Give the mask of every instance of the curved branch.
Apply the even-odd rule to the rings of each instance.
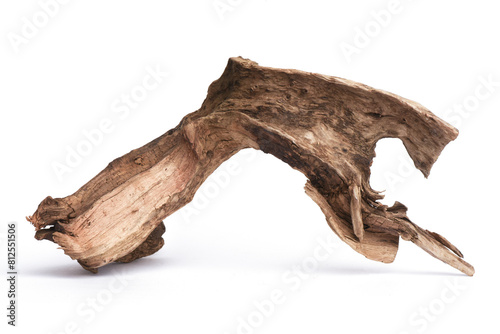
[[[392,262],[397,252],[399,236],[411,241],[434,256],[469,275],[473,274],[474,268],[460,258],[461,254],[452,244],[438,234],[421,229],[406,218],[406,207],[398,203],[391,208],[377,202],[382,196],[369,186],[370,166],[375,155],[374,148],[379,139],[389,137],[400,138],[417,167],[426,177],[443,148],[458,135],[457,130],[441,120],[419,104],[386,92],[344,79],[299,71],[268,68],[243,58],[231,58],[222,76],[210,85],[207,97],[199,110],[184,117],[178,126],[144,146],[113,161],[100,173],[71,196],[57,199],[47,197],[29,219],[37,229],[36,237],[57,242],[68,256],[77,260],[84,268],[94,271],[99,267],[115,261],[127,262],[154,253],[162,246],[163,220],[190,201],[201,184],[219,165],[241,149],[254,148],[272,154],[307,176],[306,192],[322,209],[332,230],[355,250],[370,259],[385,262]]]

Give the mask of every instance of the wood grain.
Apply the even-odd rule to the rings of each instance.
[[[36,228],[36,238],[54,241],[72,258],[77,260],[85,268],[94,272],[100,267],[115,261],[128,262],[154,253],[163,246],[164,219],[191,201],[198,188],[220,164],[242,149],[251,148],[273,155],[307,176],[306,192],[320,207],[333,231],[356,251],[373,260],[392,263],[397,252],[399,237],[411,241],[433,256],[469,275],[473,275],[474,268],[462,259],[460,251],[441,235],[418,227],[407,218],[405,205],[397,203],[390,208],[378,202],[383,196],[369,186],[370,170],[377,141],[383,138],[400,138],[416,167],[427,177],[432,166],[445,146],[457,137],[458,131],[416,102],[345,79],[294,70],[268,68],[239,57],[230,59],[222,76],[210,85],[207,96],[200,109],[184,117],[178,126],[151,142],[113,161],[100,173],[72,195],[64,198],[46,198],[28,219]]]

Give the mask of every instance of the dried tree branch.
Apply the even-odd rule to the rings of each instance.
[[[306,192],[320,207],[333,231],[355,250],[370,259],[385,262],[392,262],[397,252],[399,237],[413,242],[433,256],[469,275],[474,273],[473,267],[462,259],[459,250],[440,235],[420,228],[408,219],[405,206],[398,202],[390,208],[377,202],[382,196],[369,186],[370,169],[377,140],[389,137],[401,139],[415,165],[426,177],[443,148],[458,135],[457,130],[441,120],[421,105],[395,95],[344,79],[299,71],[267,68],[241,58],[231,58],[221,78],[210,84],[207,97],[199,110],[184,117],[178,126],[148,144],[113,161],[100,173],[71,196],[54,199],[48,196],[28,220],[36,227],[36,238],[54,241],[72,258],[77,260],[84,268],[96,272],[98,268],[114,261],[128,262],[153,253],[162,247],[163,219],[190,202],[200,185],[220,164],[242,149],[253,148],[272,154],[307,176]]]

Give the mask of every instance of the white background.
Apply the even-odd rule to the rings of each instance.
[[[147,332],[166,333],[458,333],[498,331],[499,298],[497,244],[499,230],[498,207],[498,136],[500,96],[499,45],[500,20],[493,1],[399,1],[337,1],[221,0],[226,12],[216,11],[213,0],[195,1],[74,1],[50,7],[53,16],[45,15],[39,1],[2,1],[0,8],[1,212],[1,259],[6,263],[5,227],[8,222],[18,223],[18,328],[6,326],[7,287],[5,278],[0,285],[2,333],[71,333]],[[298,69],[347,78],[415,100],[458,127],[461,135],[446,148],[427,179],[406,164],[409,158],[398,140],[380,141],[372,172],[372,188],[386,191],[386,205],[398,200],[409,207],[408,217],[421,226],[442,234],[459,247],[477,271],[472,279],[435,259],[410,243],[401,241],[398,256],[392,265],[369,261],[339,241],[327,225],[321,211],[304,192],[305,177],[276,158],[257,152],[242,152],[221,166],[205,183],[191,204],[166,219],[165,246],[155,255],[127,265],[108,265],[96,275],[86,272],[51,242],[34,240],[34,229],[25,219],[47,195],[60,198],[71,194],[106,166],[108,162],[161,135],[202,104],[208,85],[220,76],[230,56],[243,56],[266,66]],[[94,131],[107,118],[112,128],[68,171],[58,178],[53,164],[64,164],[69,151],[86,141],[84,133]],[[150,69],[169,73],[129,113],[116,112],[123,95],[138,89]],[[270,305],[269,298],[281,291],[280,303]],[[329,253],[317,247],[330,241]],[[345,54],[349,44],[357,53]],[[307,275],[298,273],[308,268],[313,271]],[[26,27],[36,22],[35,30]]]

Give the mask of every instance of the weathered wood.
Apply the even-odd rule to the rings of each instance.
[[[370,259],[391,263],[397,253],[399,237],[413,242],[435,257],[469,275],[474,273],[473,267],[461,259],[462,254],[441,235],[420,228],[408,219],[405,206],[398,202],[390,208],[377,202],[383,197],[369,186],[370,166],[375,155],[375,145],[379,139],[390,137],[401,139],[415,165],[426,177],[443,148],[458,135],[457,131],[419,104],[392,94],[344,79],[299,71],[261,67],[257,63],[241,58],[231,58],[222,76],[210,85],[207,97],[199,110],[184,117],[178,126],[151,142],[113,161],[100,173],[71,196],[54,199],[48,196],[28,220],[36,227],[36,238],[52,240],[61,246],[65,253],[91,271],[114,261],[129,262],[157,251],[164,244],[161,236],[164,231],[162,220],[191,201],[198,188],[219,165],[240,150],[247,148],[259,149],[275,156],[307,176],[306,192],[320,207],[333,231],[355,250]]]

